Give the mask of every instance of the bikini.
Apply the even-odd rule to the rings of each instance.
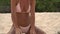
[[[20,28],[23,33],[27,33],[27,32],[29,29],[31,25],[29,24],[28,26],[24,27],[20,26]],[[21,12],[20,4],[18,3],[16,7],[18,12],[19,10]],[[30,6],[29,4],[29,10],[28,8],[27,12],[30,12]],[[29,13],[29,16],[31,16],[31,13]]]

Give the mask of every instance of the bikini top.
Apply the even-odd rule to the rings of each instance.
[[[20,4],[18,3],[16,7],[17,11],[21,12]],[[30,10],[31,8],[30,4],[29,6],[29,10],[28,8],[27,13],[29,13],[29,16],[31,16]]]
[[[16,7],[17,11],[21,12],[20,4],[18,3]],[[30,4],[29,7],[27,11],[29,13],[31,8]]]

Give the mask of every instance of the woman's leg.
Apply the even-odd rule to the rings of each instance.
[[[35,30],[37,34],[47,34],[45,32],[40,29],[36,27],[35,26]],[[25,34],[30,34],[30,28],[29,31]]]
[[[10,30],[7,34],[15,34],[15,29],[13,25],[12,26]]]

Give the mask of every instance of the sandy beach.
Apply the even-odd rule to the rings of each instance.
[[[57,12],[53,13],[55,12],[51,13],[47,12],[49,13],[47,13],[46,12],[42,13],[35,13],[35,23],[36,27],[40,28],[41,29],[45,32],[47,33],[45,34],[58,34],[59,31],[60,33],[60,13],[59,12],[55,13]],[[0,34],[7,34],[7,33],[10,29],[12,25],[11,14],[9,13],[0,13]]]

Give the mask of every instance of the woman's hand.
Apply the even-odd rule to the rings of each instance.
[[[22,34],[22,32],[20,28],[16,28],[16,32],[15,30],[16,34]]]
[[[30,34],[36,34],[35,28],[33,29],[32,27],[30,30]]]

